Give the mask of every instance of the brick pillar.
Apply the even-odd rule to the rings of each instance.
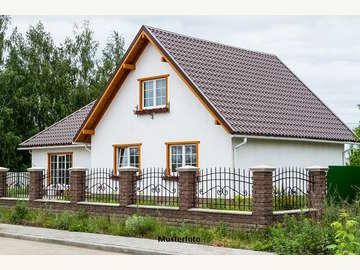
[[[310,183],[309,182],[308,204],[308,208],[315,209],[319,210],[315,212],[312,212],[312,216],[316,218],[316,217],[320,217],[322,213],[323,204],[325,200],[326,196],[326,190],[327,172],[328,168],[324,167],[317,166],[314,166],[310,167],[306,167],[307,172],[308,170]]]
[[[273,219],[273,192],[272,181],[274,168],[270,166],[261,165],[249,169],[252,171],[252,214],[256,219],[256,223],[262,225],[267,225],[271,223]]]
[[[6,177],[7,173],[9,170],[8,168],[0,167],[0,197],[6,197],[7,189]]]
[[[138,168],[130,166],[125,166],[127,167],[120,167],[118,168],[119,176],[119,190],[120,202],[120,206],[125,206],[129,205],[137,203],[136,202],[136,181],[135,177],[137,172],[138,172]]]
[[[70,202],[73,203],[81,202],[85,200],[85,181],[87,168],[79,167],[74,167],[69,169],[70,173]]]
[[[28,169],[28,172],[30,172],[30,184],[29,197],[29,201],[33,201],[38,199],[42,199],[43,193],[43,177],[44,169],[42,168],[37,167],[33,167]]]
[[[188,166],[184,166],[176,169],[179,175],[178,186],[178,195],[179,209],[182,210],[187,210],[195,207],[196,205],[196,175],[198,171],[198,167]]]

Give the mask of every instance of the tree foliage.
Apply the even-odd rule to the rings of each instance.
[[[12,169],[23,169],[31,165],[31,156],[25,151],[17,151],[18,144],[62,118],[97,98],[121,60],[124,54],[124,38],[115,30],[108,39],[105,48],[99,53],[99,42],[94,39],[94,34],[88,22],[84,21],[82,25],[75,25],[73,33],[57,46],[53,38],[41,22],[29,27],[25,34],[20,33],[17,28],[9,29],[11,18],[7,16],[0,16],[0,166],[8,167]]]
[[[350,165],[356,166],[360,166],[360,151],[359,147],[355,148],[356,147],[351,147],[350,152],[350,157],[349,159]],[[360,143],[360,123],[359,121],[359,126],[354,129],[354,132],[357,137],[357,141]],[[359,110],[360,108],[360,103],[358,106]]]

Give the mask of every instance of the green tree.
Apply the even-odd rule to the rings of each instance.
[[[358,147],[356,148],[352,146],[351,145],[349,161],[350,165],[356,166],[360,166],[360,150]],[[359,126],[354,129],[354,132],[357,137],[356,139],[360,144],[360,123],[359,121]],[[360,108],[360,103],[358,106],[359,110]]]
[[[75,25],[73,36],[67,38],[57,47],[50,33],[46,31],[44,25],[40,22],[28,29],[25,34],[21,34],[16,27],[9,32],[7,30],[12,18],[0,15],[0,165],[14,169],[23,169],[30,166],[30,154],[26,151],[18,151],[17,146],[23,141],[74,111],[96,99],[124,54],[124,39],[116,31],[111,35],[102,54],[98,55],[99,42],[94,40],[94,33],[91,29],[89,22],[85,21],[80,27]]]

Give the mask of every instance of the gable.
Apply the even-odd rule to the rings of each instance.
[[[221,124],[228,133],[231,129],[224,119],[202,94],[195,88],[193,84],[182,71],[180,67],[175,63],[158,42],[154,38],[148,30],[143,26],[134,39],[114,74],[103,91],[86,119],[74,138],[75,142],[91,142],[91,136],[100,120],[117,93],[120,89],[124,81],[127,77],[131,70],[136,69],[136,64],[137,60],[142,53],[144,49],[149,43],[157,49],[161,56],[161,60],[169,64],[171,67],[201,102],[212,116],[215,120],[215,122]]]

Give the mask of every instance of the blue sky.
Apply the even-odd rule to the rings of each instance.
[[[63,41],[66,36],[71,36],[74,23],[80,24],[85,20],[89,20],[91,26],[95,33],[95,39],[100,42],[100,47],[104,46],[107,38],[114,29],[123,34],[127,47],[142,24],[150,25],[172,31],[248,49],[266,52],[275,54],[318,96],[349,126],[353,129],[360,120],[360,111],[356,108],[360,101],[360,31],[360,16],[12,16],[12,27],[17,26],[23,33],[31,25],[41,20],[44,24],[47,31],[51,33],[57,43]]]

